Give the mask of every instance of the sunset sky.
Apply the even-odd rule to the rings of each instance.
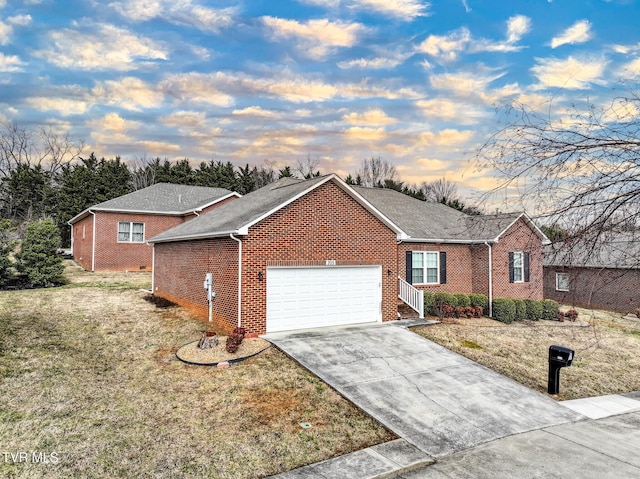
[[[491,184],[490,175],[468,165],[475,149],[498,128],[496,108],[513,100],[562,116],[569,105],[587,100],[596,105],[638,81],[640,73],[640,9],[635,1],[574,0],[433,0],[255,0],[233,1],[169,0],[64,1],[44,0],[0,0],[0,119],[27,127],[47,125],[87,144],[85,152],[111,158],[118,155],[127,160],[156,157],[178,159],[230,161],[238,166],[273,161],[275,166],[291,165],[308,155],[319,159],[321,172],[354,173],[364,158],[380,157],[396,165],[402,180],[412,184],[446,177],[465,187],[483,190]]]

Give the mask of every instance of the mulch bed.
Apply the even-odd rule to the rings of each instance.
[[[270,347],[270,342],[259,338],[248,338],[244,339],[235,353],[228,353],[225,349],[227,336],[220,336],[218,345],[213,348],[203,349],[197,348],[198,340],[186,344],[177,350],[176,355],[181,361],[191,364],[200,365],[214,366],[221,362],[235,363],[256,355],[261,352]]]

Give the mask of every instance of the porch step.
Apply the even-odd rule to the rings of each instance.
[[[398,306],[397,304],[398,314],[400,319],[404,319],[419,318],[419,313],[414,310],[404,302],[398,299]]]

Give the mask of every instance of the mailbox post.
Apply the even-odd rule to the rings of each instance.
[[[552,345],[549,349],[549,362],[548,385],[548,394],[559,394],[560,369],[571,365],[575,352],[571,349],[562,346]]]

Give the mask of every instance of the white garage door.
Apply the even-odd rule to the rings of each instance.
[[[283,268],[267,268],[267,321],[266,328],[268,332],[379,321],[381,320],[381,273],[381,266],[353,266],[333,267]]]

